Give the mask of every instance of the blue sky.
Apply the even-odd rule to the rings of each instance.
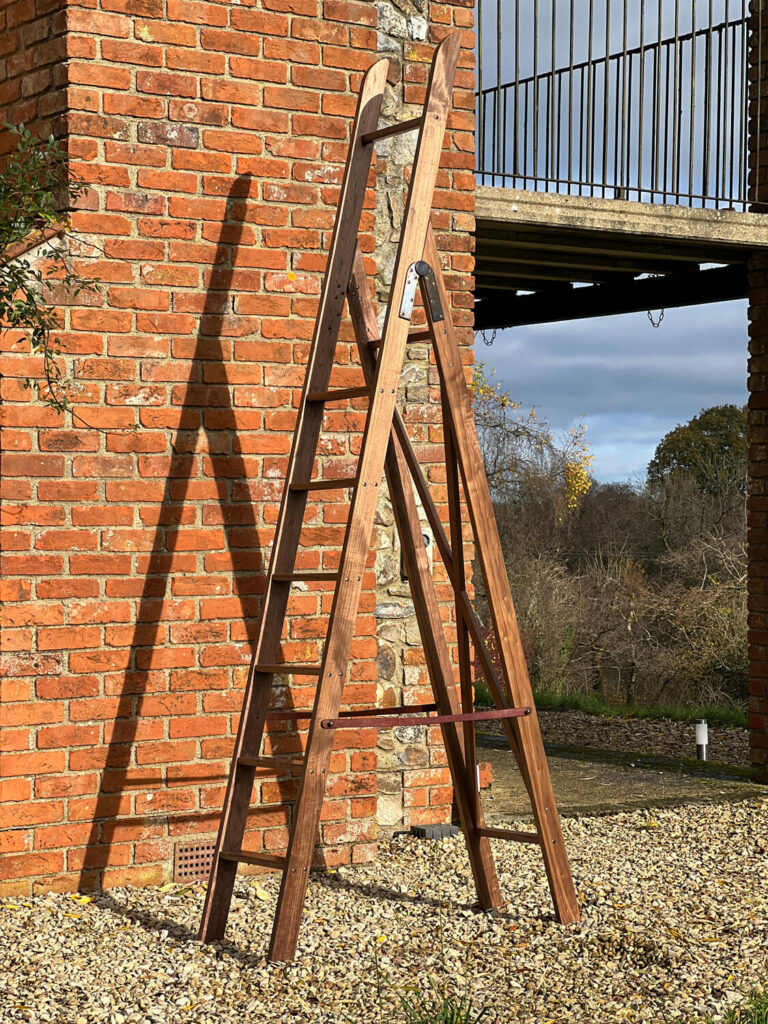
[[[643,475],[660,437],[707,406],[746,402],[747,329],[746,302],[736,301],[667,311],[660,327],[654,330],[644,313],[506,330],[499,333],[492,347],[486,347],[478,335],[475,356],[493,369],[511,395],[527,406],[534,405],[540,418],[546,419],[554,431],[562,430],[584,418],[594,458],[593,473],[599,481],[622,480]]]

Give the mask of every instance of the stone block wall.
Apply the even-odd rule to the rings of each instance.
[[[101,280],[101,290],[63,308],[62,344],[77,418],[43,408],[22,385],[39,367],[6,332],[3,344],[3,643],[0,892],[154,882],[170,877],[174,843],[214,837],[263,581],[360,76],[381,51],[396,58],[385,113],[393,117],[422,98],[433,44],[454,26],[467,31],[434,217],[459,323],[471,341],[472,115],[471,2],[377,4],[339,0],[259,0],[248,5],[192,0],[73,0],[53,12],[25,1],[4,8],[14,47],[0,63],[2,118],[54,126],[68,141],[72,172],[90,186],[73,220],[72,256],[84,273]],[[378,826],[447,820],[451,796],[439,736],[402,733],[382,741],[373,729],[339,734],[322,826],[324,864],[374,858]],[[344,699],[361,705],[424,696],[425,677],[386,503],[382,501]],[[409,352],[402,403],[438,501],[443,501],[434,369],[423,346]],[[383,297],[400,214],[383,196],[404,174],[409,154],[384,147],[374,173],[361,229]],[[323,584],[294,596],[283,645],[287,660],[317,662],[331,595]],[[329,491],[331,500],[308,506],[298,568],[333,568],[343,530],[346,495]],[[293,781],[264,779],[250,824],[249,847],[277,851],[285,844]],[[364,412],[354,404],[329,413],[317,473],[352,476]],[[356,384],[361,380],[349,328],[342,329],[334,384]],[[300,736],[273,730],[267,750],[297,750]],[[306,707],[312,688],[284,686],[284,703]]]

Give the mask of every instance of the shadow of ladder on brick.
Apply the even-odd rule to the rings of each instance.
[[[579,913],[530,688],[489,492],[472,423],[470,401],[429,218],[460,47],[459,33],[452,33],[435,49],[422,116],[377,130],[388,68],[386,59],[375,64],[363,79],[279,515],[260,618],[201,925],[203,942],[223,939],[239,862],[283,871],[269,951],[271,961],[293,960],[319,826],[330,759],[337,728],[440,724],[479,901],[484,910],[501,906],[502,899],[490,847],[492,837],[540,844],[557,916],[562,923],[578,920]],[[431,705],[340,712],[350,649],[382,477],[385,470],[435,701]],[[357,236],[375,140],[415,129],[419,134],[386,317],[380,340]],[[447,538],[395,403],[408,338],[432,342],[441,381],[451,536]],[[521,832],[485,828],[477,787],[473,722],[483,718],[501,718],[530,795],[537,831]],[[243,850],[242,845],[256,770],[301,773],[286,856]],[[292,583],[331,580],[336,584],[321,665],[279,664],[280,640]],[[342,488],[353,490],[338,572],[295,572],[294,568],[308,493]],[[369,404],[357,475],[350,479],[311,479],[326,403],[364,397]],[[460,510],[460,478],[469,511],[501,658],[502,678],[493,667],[465,587]],[[460,703],[412,486],[417,489],[453,585],[459,646]],[[339,326],[347,298],[366,381],[365,387],[329,390]],[[267,720],[310,721],[304,756],[290,759],[260,754]],[[275,674],[318,677],[313,708],[304,712],[269,709]],[[470,637],[477,650],[498,708],[494,712],[473,711],[469,648]],[[413,305],[420,287],[428,326],[411,330]]]

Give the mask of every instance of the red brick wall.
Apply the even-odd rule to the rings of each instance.
[[[1,816],[2,890],[156,882],[169,875],[173,843],[215,833],[295,412],[360,74],[376,56],[375,7],[341,0],[264,0],[251,6],[188,0],[96,0],[68,6],[66,123],[73,173],[91,186],[74,218],[74,254],[84,272],[102,280],[102,291],[64,310],[63,344],[78,419],[43,409],[21,385],[36,365],[7,335],[3,338],[4,564]],[[466,51],[435,217],[461,324],[471,323],[471,54]],[[346,733],[334,759],[323,826],[326,863],[375,856],[376,734]],[[331,594],[312,591],[295,596],[283,650],[289,660],[317,661]],[[373,571],[360,610],[346,700],[370,704],[377,698]],[[343,505],[327,501],[308,510],[299,567],[332,567],[343,528]],[[27,43],[18,34],[5,111],[18,115],[17,96],[39,92],[39,116],[55,114],[62,66],[53,62],[49,84],[23,63]],[[352,475],[363,411],[332,412],[319,470],[329,475]],[[286,842],[286,812],[280,804],[294,784],[263,781],[249,846],[276,850]],[[433,768],[408,786],[423,820],[446,820],[446,773],[435,747]],[[433,37],[471,22],[470,3],[432,3]],[[431,44],[407,51],[404,71],[413,102],[421,98]],[[339,347],[336,383],[357,383],[360,376],[346,329]],[[439,428],[428,416],[419,442],[438,452]],[[274,750],[297,748],[297,736],[273,732],[269,742]],[[372,252],[373,192],[364,219],[365,249]],[[296,687],[285,700],[298,706],[311,700],[311,691]],[[20,21],[29,5],[7,8]],[[47,30],[61,33],[57,14]],[[430,479],[442,483],[438,461]]]
[[[64,0],[19,0],[0,5],[0,111],[4,115],[0,127],[4,128],[7,123],[32,125],[42,133],[52,128],[57,115],[64,110],[66,102],[66,44]],[[4,131],[0,137],[0,155],[11,142],[10,137]]]

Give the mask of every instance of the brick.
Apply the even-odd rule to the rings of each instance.
[[[258,8],[193,0],[152,0],[105,0],[78,13],[65,50],[70,88],[67,122],[73,171],[91,186],[74,221],[97,239],[104,253],[77,261],[105,282],[99,298],[72,307],[62,344],[74,359],[82,416],[111,432],[85,431],[29,401],[17,378],[3,381],[6,455],[34,460],[3,481],[10,499],[5,568],[17,573],[7,585],[11,679],[1,695],[22,715],[5,734],[9,742],[37,745],[13,755],[22,770],[2,782],[34,816],[65,800],[69,820],[30,820],[23,844],[4,851],[14,857],[37,850],[57,860],[20,862],[18,884],[31,887],[154,883],[168,876],[172,839],[215,832],[264,579],[265,548],[271,541],[343,166],[355,87],[375,55],[375,5],[327,0],[266,0]],[[338,739],[332,758],[334,800],[323,811],[327,863],[366,863],[375,853],[376,730],[358,730]],[[471,205],[460,202],[455,211],[437,211],[435,225],[453,255],[451,289],[469,323]],[[293,598],[284,656],[316,660],[330,595]],[[349,700],[369,702],[375,646],[371,573],[358,620]],[[440,176],[441,190],[471,196],[471,136],[458,130]],[[310,543],[337,544],[345,506],[324,501],[309,508]],[[276,804],[249,817],[259,848],[281,849],[286,840],[284,809]],[[344,433],[361,429],[363,413],[330,411],[327,456],[350,457]],[[415,810],[444,815],[447,786],[439,776],[406,792],[425,796]],[[421,88],[431,46],[424,45],[402,69],[407,88]],[[462,117],[471,110],[470,50],[465,51],[456,99]],[[434,458],[433,421],[413,418],[425,463]],[[373,193],[365,201],[363,249],[373,253]],[[455,9],[434,3],[430,18],[444,32]],[[47,89],[48,69],[30,67],[28,82]],[[349,371],[351,333],[346,325],[339,356]],[[337,565],[305,546],[307,565]],[[130,820],[133,815],[170,815],[162,825]],[[436,747],[429,763],[441,772]]]
[[[138,71],[136,78],[136,84],[138,92],[177,97],[195,97],[198,92],[198,84],[192,76],[179,74],[172,74],[156,72]]]

